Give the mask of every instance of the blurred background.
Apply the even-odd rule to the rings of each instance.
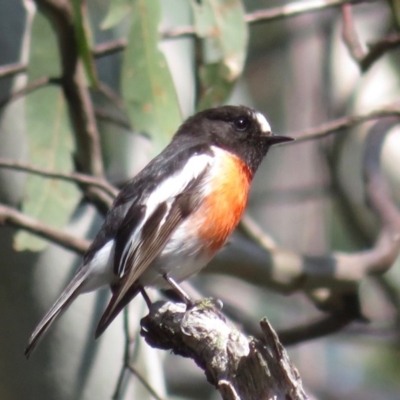
[[[54,399],[112,399],[149,398],[216,399],[221,398],[193,361],[150,348],[138,335],[140,318],[147,313],[142,299],[136,298],[129,307],[129,350],[135,373],[124,367],[125,340],[122,317],[95,343],[93,331],[109,297],[108,289],[80,297],[49,333],[28,362],[23,354],[29,335],[80,265],[81,255],[27,233],[22,221],[8,218],[12,209],[76,237],[90,239],[99,229],[108,200],[76,184],[16,171],[16,163],[67,173],[78,172],[102,178],[119,187],[164,147],[182,120],[197,110],[223,103],[248,105],[265,113],[274,132],[295,137],[298,141],[274,148],[257,173],[244,219],[229,242],[207,269],[184,286],[187,290],[224,300],[224,312],[247,334],[258,336],[258,321],[266,316],[278,333],[302,379],[307,393],[314,399],[399,399],[400,280],[399,263],[400,211],[399,50],[400,11],[396,1],[310,1],[234,0],[216,1],[162,0],[109,1],[20,0],[0,2],[0,224],[0,309],[0,398],[6,400],[31,398]],[[84,140],[91,128],[100,141],[91,147]],[[77,91],[87,99],[89,106],[80,105]],[[140,381],[146,380],[157,396]]]

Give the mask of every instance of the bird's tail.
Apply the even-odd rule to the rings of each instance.
[[[76,275],[59,297],[37,326],[30,338],[27,346],[25,350],[25,356],[28,358],[42,337],[48,330],[52,324],[70,305],[80,293],[79,289],[80,289],[86,277],[87,272],[85,268],[82,268]]]
[[[96,340],[107,328],[116,317],[122,310],[140,291],[142,287],[138,282],[135,282],[127,291],[121,298],[119,295],[118,289],[116,289],[110,301],[99,322],[95,334]]]

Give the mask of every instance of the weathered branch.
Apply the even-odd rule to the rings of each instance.
[[[237,330],[216,308],[214,302],[206,299],[188,310],[184,304],[158,302],[153,305],[149,315],[141,320],[142,328],[141,334],[149,345],[166,350],[171,350],[176,354],[193,359],[205,372],[208,381],[218,389],[223,399],[228,400],[257,400],[261,399],[292,400],[308,399],[297,370],[290,361],[285,350],[280,343],[275,333],[265,318],[260,322],[263,333],[263,341],[247,337]]]

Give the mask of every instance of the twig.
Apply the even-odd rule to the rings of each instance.
[[[10,94],[5,98],[0,101],[0,109],[10,102],[15,100],[28,94],[36,90],[37,89],[41,88],[50,84],[60,84],[59,78],[41,77],[29,83],[24,87]]]
[[[308,129],[297,133],[288,134],[296,139],[291,145],[310,140],[321,138],[329,135],[341,130],[351,128],[362,123],[386,117],[400,117],[400,108],[393,105],[364,114],[342,117],[336,120],[330,121],[317,127]]]
[[[0,224],[4,224],[28,231],[40,237],[48,240],[70,250],[82,255],[86,252],[89,246],[90,242],[84,239],[80,239],[54,228],[26,215],[21,213],[10,207],[0,204]]]
[[[367,71],[373,64],[377,60],[381,57],[387,52],[395,49],[400,46],[400,34],[394,34],[386,37],[374,43],[368,44],[369,51],[367,52],[365,56],[360,62],[360,67],[363,72]]]
[[[283,6],[265,10],[256,11],[250,14],[247,14],[245,20],[250,24],[254,24],[274,21],[297,16],[302,14],[320,11],[335,7],[341,6],[345,4],[349,4],[356,5],[354,4],[373,2],[370,0],[346,0],[311,0],[309,1],[305,1],[290,3]]]
[[[157,400],[165,400],[157,394],[157,393],[147,381],[136,368],[131,361],[127,365],[127,367],[131,372],[139,381],[153,397]]]
[[[117,400],[120,398],[122,385],[124,378],[125,373],[129,365],[131,357],[130,354],[130,345],[129,322],[129,305],[123,309],[124,332],[124,352],[123,361],[119,375],[114,393],[112,397],[113,400]]]
[[[272,328],[266,320],[261,321],[261,328],[264,334],[262,340],[247,337],[226,321],[225,317],[216,309],[213,300],[206,299],[187,310],[186,305],[160,302],[155,303],[151,309],[149,315],[142,319],[141,323],[142,327],[141,334],[150,346],[166,350],[171,350],[176,354],[193,359],[199,367],[203,369],[209,382],[218,390],[224,400],[250,400],[269,399],[284,400],[288,399],[299,400],[304,400],[309,398],[304,391],[298,371],[292,364]]]
[[[395,49],[400,46],[400,34],[392,34],[374,43],[367,44],[367,47],[363,45],[357,33],[353,19],[352,12],[350,3],[342,6],[342,19],[343,23],[342,34],[343,40],[349,51],[349,52],[353,59],[359,66],[362,72],[367,71],[373,64],[376,61],[387,52]]]
[[[347,296],[344,302],[345,308],[340,311],[314,321],[310,322],[291,328],[278,331],[278,335],[282,343],[286,346],[291,346],[308,341],[327,336],[340,331],[355,320],[360,320],[360,316],[358,304],[358,296],[356,294]],[[357,307],[353,307],[354,300],[357,304]]]
[[[128,40],[121,38],[123,39],[118,39],[96,45],[92,52],[95,58],[99,58],[122,51],[126,46],[128,42],[126,41]]]
[[[274,240],[260,228],[260,227],[249,215],[245,214],[240,221],[239,228],[243,230],[247,236],[253,240],[258,243],[264,248],[268,250],[272,250],[276,248],[276,244]]]
[[[196,31],[194,26],[182,26],[184,27],[179,27],[163,31],[161,35],[163,39],[170,39],[181,38],[192,37],[196,35]]]
[[[118,108],[122,110],[126,108],[124,103],[120,96],[113,90],[107,85],[101,82],[99,82],[98,88],[100,92]]]
[[[366,50],[364,46],[363,46],[356,30],[353,18],[351,4],[346,4],[342,6],[342,19],[343,23],[342,28],[342,38],[348,49],[350,54],[355,61],[359,63],[363,60],[366,54]]]
[[[1,66],[0,67],[0,79],[3,78],[17,74],[26,70],[27,67],[26,64],[18,63],[14,63],[16,64],[12,64]]]
[[[264,10],[261,10],[246,14],[245,20],[250,26],[256,24],[270,22],[298,16],[302,14],[320,11],[335,7],[338,7],[344,4],[350,4],[354,5],[360,3],[366,3],[376,1],[374,0],[314,0],[290,3],[283,6]],[[191,37],[196,34],[195,28],[192,26],[186,26],[165,30],[162,34],[163,39],[173,39],[178,38]]]
[[[363,317],[360,314],[360,310],[357,293],[345,295],[342,302],[344,307],[339,311],[338,310],[326,316],[321,317],[313,321],[309,321],[303,324],[277,331],[280,340],[284,346],[292,346],[304,342],[327,336],[335,333],[343,329],[355,320],[364,321]],[[227,301],[223,300],[224,308],[224,314],[234,322],[246,334],[261,340],[262,334],[260,327],[254,317],[242,309],[238,308]]]
[[[102,190],[113,198],[117,197],[118,190],[103,179],[90,176],[78,173],[66,173],[53,171],[14,161],[0,158],[0,168],[5,168],[37,175],[44,177],[49,178],[57,179],[80,184],[88,186],[93,186],[98,188]]]
[[[112,123],[120,127],[130,131],[132,128],[128,120],[119,116],[115,115],[115,113],[110,112],[110,110],[106,108],[102,108],[96,107],[95,110],[95,114],[97,118],[103,120],[103,121]]]

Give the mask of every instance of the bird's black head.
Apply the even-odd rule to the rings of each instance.
[[[289,137],[273,135],[269,124],[265,117],[260,112],[244,106],[221,106],[200,112],[190,118],[181,126],[175,137],[185,136],[208,143],[215,146],[222,148],[235,154],[245,161],[249,167],[255,171],[268,151],[269,147],[275,144],[291,140]]]

